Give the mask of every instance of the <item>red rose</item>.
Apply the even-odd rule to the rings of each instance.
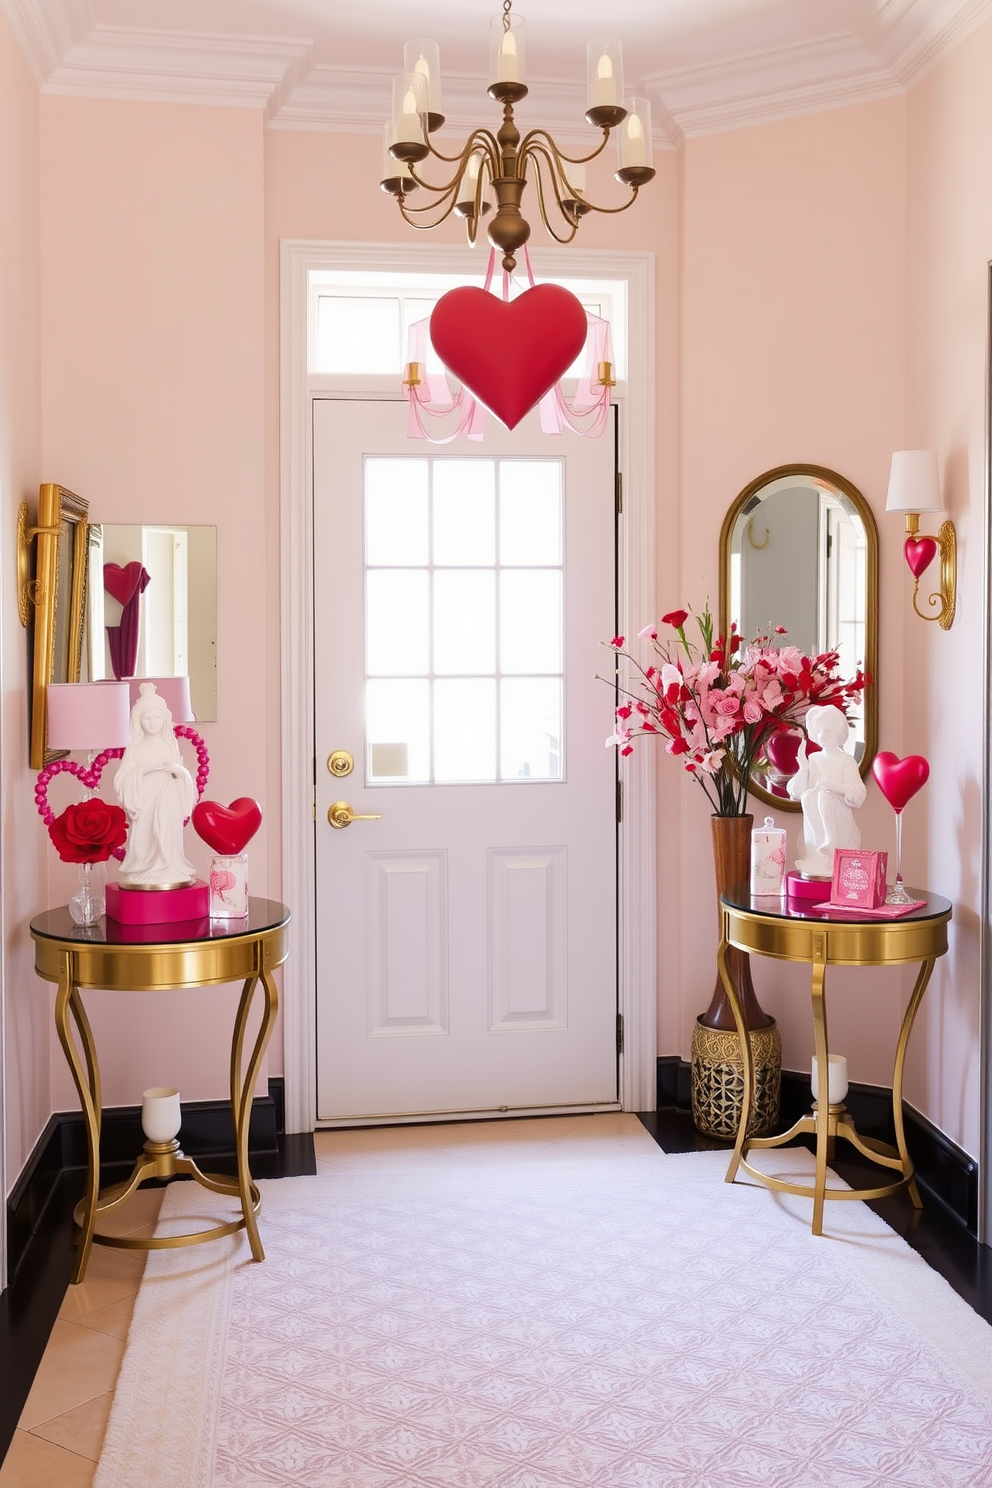
[[[93,798],[69,805],[48,827],[50,837],[62,861],[76,863],[90,863],[107,861],[112,851],[124,844],[127,832],[126,812],[119,806],[109,805],[100,798]]]
[[[662,623],[671,625],[677,630],[681,630],[684,626],[689,613],[686,609],[669,612],[662,617]]]

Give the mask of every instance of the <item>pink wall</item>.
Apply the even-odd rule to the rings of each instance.
[[[952,762],[949,734],[962,714],[926,716],[928,679],[945,675],[979,622],[982,551],[977,502],[988,210],[974,201],[988,160],[971,141],[990,137],[980,81],[992,44],[989,28],[959,50],[910,96],[689,142],[681,153],[658,155],[658,179],[629,215],[584,223],[583,243],[656,252],[658,609],[717,598],[719,522],[736,493],[761,470],[792,460],[825,463],[852,479],[875,509],[881,534],[879,697],[882,747],[929,752],[954,784],[932,787],[906,835],[908,874],[933,883],[971,908],[958,916],[954,956],[931,995],[926,1055],[915,1060],[910,1098],[967,1148],[976,1151],[974,869],[979,727],[972,728],[962,774]],[[37,271],[25,268],[16,343],[0,342],[0,378],[33,365],[35,382],[18,380],[17,450],[2,457],[16,484],[54,478],[89,497],[96,520],[177,519],[219,526],[219,722],[203,727],[215,763],[209,794],[222,801],[250,791],[263,799],[267,831],[253,846],[253,890],[280,893],[280,771],[302,766],[279,758],[279,239],[418,241],[376,187],[380,147],[372,138],[265,130],[250,111],[45,98],[40,102],[44,440],[38,461],[37,349],[28,322],[37,312]],[[660,758],[660,1052],[687,1054],[692,1022],[712,990],[715,931],[706,800]],[[232,993],[94,999],[110,1104],[135,1101],[143,1085],[179,1079],[187,1099],[222,1095]],[[883,513],[889,453],[910,440],[937,443],[951,473],[949,502],[964,531],[962,618],[949,636],[910,617],[898,534]],[[831,1032],[857,1080],[887,1082],[905,980],[900,973],[837,976]],[[25,810],[29,780],[7,751],[3,798],[25,815],[24,850],[48,872],[48,887],[27,879],[24,906],[8,912],[8,955],[25,963],[24,920],[64,883],[39,823]],[[804,974],[767,962],[755,970],[762,1000],[782,1025],[787,1067],[808,1067],[810,1038]],[[35,1069],[15,1153],[24,1155],[48,1111],[75,1103],[58,1049],[51,1050],[52,1100],[37,1048],[24,1048]],[[16,1027],[20,1042],[42,1041],[51,1001],[22,973],[29,995]],[[0,51],[0,66],[11,72],[2,107],[33,118],[32,88],[17,58]],[[4,649],[5,738],[20,731],[21,677]],[[891,847],[891,818],[874,789],[861,817],[865,839]],[[32,200],[32,154],[0,159],[18,203]],[[6,215],[0,245],[30,259],[31,232],[19,213]],[[23,1051],[8,1047],[8,1072]]]
[[[949,633],[921,621],[909,610],[906,576],[902,576],[902,610],[908,643],[904,653],[905,733],[897,752],[920,751],[929,757],[933,770],[913,825],[924,841],[930,881],[955,901],[950,953],[938,966],[911,1054],[909,1097],[968,1152],[978,1153],[980,1105],[978,953],[981,909],[980,889],[982,777],[981,647],[984,640],[983,577],[989,558],[984,518],[985,384],[988,261],[992,256],[992,90],[992,23],[987,22],[912,91],[908,109],[908,248],[906,445],[939,451],[945,506],[959,533],[957,617]],[[934,531],[934,518],[921,518],[921,531]]]
[[[904,390],[905,216],[905,99],[893,99],[691,141],[685,151],[682,395],[682,592],[662,595],[663,604],[717,602],[719,529],[724,513],[738,492],[761,471],[792,461],[822,464],[849,478],[865,495],[885,536],[883,511],[890,451],[902,447]],[[716,939],[707,803],[701,791],[689,787],[682,800],[684,872],[696,891],[686,896],[681,928],[684,958],[660,994],[679,1003],[679,1051],[686,1056],[693,1019],[706,1006],[714,984],[712,953]],[[900,997],[899,974],[842,972],[831,976],[831,1045],[848,1056],[853,1080],[890,1083]],[[881,556],[879,704],[881,747],[898,747],[902,734],[902,587],[895,542],[882,542]],[[757,959],[752,968],[760,1001],[780,1022],[785,1068],[809,1069],[812,1047],[807,971]],[[865,844],[891,847],[891,818],[873,785],[859,820]],[[780,811],[793,859],[800,817]]]
[[[272,715],[278,716],[279,675],[268,672],[267,636],[272,622],[272,575],[278,573],[278,555],[265,542],[262,119],[256,112],[44,97],[41,109],[44,445],[41,476],[67,485],[90,500],[93,520],[112,522],[169,520],[217,524],[218,533],[218,720],[201,728],[213,758],[208,797],[226,802],[242,794],[258,795],[267,815],[273,792],[269,747]],[[186,1100],[223,1095],[236,988],[140,997],[94,993],[90,1003],[110,1104],[134,1103],[147,1085],[178,1083]],[[269,890],[267,826],[251,847],[253,892]],[[56,1109],[77,1103],[58,1047],[52,1053]],[[190,852],[202,869],[208,852],[189,832]],[[64,884],[63,870],[47,850],[54,883]]]
[[[8,1191],[16,1180],[52,1110],[49,1062],[51,1027],[48,997],[34,976],[32,948],[25,926],[44,899],[44,863],[33,821],[33,781],[27,762],[27,644],[17,617],[14,536],[18,504],[27,498],[33,522],[37,516],[41,432],[39,222],[39,134],[37,89],[5,19],[0,17],[0,296],[0,529],[2,620],[0,662],[0,752],[2,759],[0,830],[2,893],[2,973],[5,999],[3,1101],[0,1114]]]

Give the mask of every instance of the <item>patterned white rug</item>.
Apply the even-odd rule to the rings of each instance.
[[[252,1264],[241,1236],[192,1250],[151,1253],[94,1488],[741,1488],[988,1488],[992,1483],[992,1331],[915,1253],[859,1203],[828,1204],[828,1238],[810,1236],[809,1203],[746,1184],[726,1185],[724,1152],[667,1157],[655,1148],[611,1162],[537,1161],[340,1174],[263,1183],[262,1233],[268,1259]],[[182,1183],[167,1193],[162,1228],[211,1214],[203,1191]],[[793,1150],[762,1154],[770,1170],[806,1172],[808,1154]]]

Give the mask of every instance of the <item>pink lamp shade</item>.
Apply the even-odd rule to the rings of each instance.
[[[128,684],[124,682],[99,681],[87,683],[60,683],[47,685],[47,742],[50,749],[95,752],[127,745],[130,737],[130,701]]]
[[[897,451],[892,455],[886,505],[886,510],[891,512],[912,513],[939,512],[942,508],[937,454],[933,451],[917,450]]]
[[[140,686],[142,682],[154,683],[158,694],[167,704],[174,724],[189,723],[195,719],[191,706],[189,679],[187,675],[179,677],[151,677],[129,678],[127,684],[130,688],[130,706],[133,707],[140,695]]]

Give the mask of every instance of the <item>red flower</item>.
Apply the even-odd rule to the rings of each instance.
[[[689,612],[683,608],[666,614],[662,618],[662,623],[671,625],[677,630],[682,630],[688,617]]]
[[[618,651],[622,649],[626,638],[622,635],[615,635],[612,639],[610,643],[611,648]]]
[[[126,812],[119,806],[109,805],[99,798],[91,798],[68,806],[48,827],[50,837],[62,861],[80,864],[107,861],[112,851],[124,844],[127,832]]]

